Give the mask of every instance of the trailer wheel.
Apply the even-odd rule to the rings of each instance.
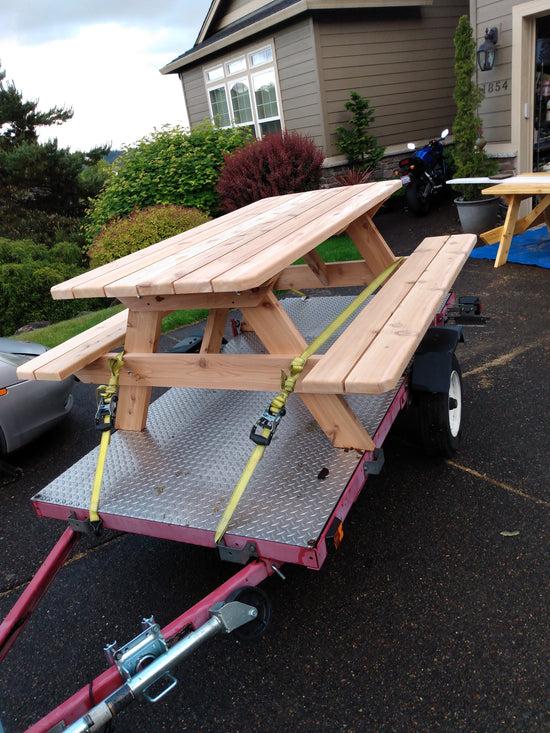
[[[456,453],[460,440],[462,416],[462,378],[457,356],[453,354],[448,391],[435,393],[417,392],[420,437],[423,448],[429,455],[451,457]]]
[[[255,640],[265,633],[271,619],[271,601],[265,592],[260,587],[242,587],[231,594],[227,601],[239,601],[254,607],[257,609],[258,613],[257,617],[244,625],[234,630],[233,633],[238,639],[248,641]]]

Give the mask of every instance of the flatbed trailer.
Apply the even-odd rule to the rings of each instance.
[[[206,547],[238,568],[231,578],[161,630],[152,618],[143,621],[143,632],[126,645],[107,647],[108,670],[29,729],[34,733],[101,731],[141,694],[154,703],[177,683],[171,671],[206,639],[229,631],[250,639],[266,631],[271,616],[270,603],[259,584],[288,563],[311,569],[321,569],[332,544],[340,544],[344,521],[370,475],[379,473],[384,463],[383,443],[400,411],[413,407],[418,418],[419,434],[429,452],[452,454],[459,439],[462,408],[461,378],[455,350],[462,337],[461,328],[452,325],[453,316],[472,309],[472,301],[459,305],[449,287],[476,241],[472,234],[426,240],[386,284],[357,308],[352,320],[334,329],[309,370],[305,369],[288,399],[280,426],[270,431],[263,456],[235,509],[222,538],[216,541],[220,519],[242,472],[260,423],[264,421],[274,393],[257,385],[273,385],[272,367],[290,361],[294,345],[314,342],[326,325],[357,299],[352,296],[295,297],[273,300],[274,277],[255,305],[242,311],[254,330],[243,329],[221,347],[220,324],[228,314],[220,307],[208,321],[200,353],[146,356],[136,345],[128,317],[121,391],[125,389],[123,424],[112,436],[102,475],[99,523],[91,522],[90,492],[101,456],[101,445],[32,497],[35,514],[67,522],[67,529],[0,628],[0,660],[7,652],[83,532],[106,528]],[[29,362],[37,378],[61,378],[70,367],[82,378],[97,383],[105,374],[107,355],[96,358],[121,337],[121,318],[104,330],[99,348],[96,334],[51,354],[49,362]],[[145,409],[146,428],[137,427],[129,396],[141,402],[143,383],[164,385],[163,369],[173,387]],[[290,342],[277,355],[270,327],[283,325]],[[360,334],[377,318],[386,324],[366,339]],[[376,362],[377,351],[388,356],[372,370],[367,355]],[[344,360],[347,372],[340,386],[336,376]],[[246,370],[245,376],[227,373],[237,364]],[[309,267],[318,273],[323,268],[314,257]],[[359,340],[360,346],[352,370],[351,356]],[[348,423],[341,433],[337,424],[340,415]],[[153,362],[161,372],[147,377]],[[174,364],[189,370],[180,378]],[[296,248],[288,256],[288,263],[296,261]],[[331,214],[335,231],[342,224]],[[138,294],[135,312],[144,306]],[[373,191],[361,185],[360,196]],[[331,279],[320,273],[325,287]],[[133,337],[134,348],[125,353]]]
[[[99,715],[103,725],[139,694],[159,678],[166,678],[166,692],[173,683],[172,669],[212,634],[234,630],[250,639],[266,630],[270,616],[270,602],[257,586],[287,563],[320,570],[334,544],[339,545],[345,520],[370,475],[379,474],[384,462],[383,443],[398,414],[415,403],[413,380],[414,359],[396,388],[377,396],[357,396],[350,402],[377,445],[375,452],[347,451],[333,447],[295,394],[291,397],[283,427],[278,431],[234,515],[230,530],[215,550],[220,558],[241,566],[230,579],[160,631],[152,619],[144,624],[144,633],[122,650],[128,657],[121,662],[112,651],[112,663],[107,671],[28,730],[34,733],[62,730],[97,730],[89,723],[70,724],[80,717]],[[147,430],[139,433],[114,432],[104,476],[101,516],[104,528],[210,547],[222,507],[238,478],[242,457],[250,450],[249,429],[270,395],[266,393],[179,390],[172,387],[151,405]],[[98,447],[31,498],[36,515],[68,521],[68,527],[24,595],[4,622],[4,655],[18,632],[86,529],[90,488],[97,461]],[[319,324],[353,300],[348,296],[290,298],[282,302],[308,340],[316,338]],[[451,331],[455,346],[460,336],[449,314],[458,313],[453,293],[449,294],[434,320]],[[241,333],[223,348],[232,353],[250,353],[259,346],[254,334]],[[150,669],[144,683],[139,674],[140,660],[155,656],[168,668]],[[114,695],[114,701],[90,714],[91,700],[108,699]],[[220,615],[229,598],[237,618],[227,619]],[[181,448],[193,444],[193,451]]]

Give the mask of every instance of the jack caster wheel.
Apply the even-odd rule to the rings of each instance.
[[[256,608],[258,612],[257,617],[234,631],[233,634],[240,640],[250,641],[258,638],[265,633],[271,619],[271,601],[265,592],[261,589],[257,587],[243,587],[235,591],[228,599],[228,601],[238,601],[247,604]]]

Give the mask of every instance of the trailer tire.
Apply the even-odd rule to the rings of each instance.
[[[462,376],[458,360],[453,353],[451,370],[449,376],[449,386],[447,391],[434,393],[426,392],[417,392],[417,398],[420,440],[424,449],[428,454],[433,456],[452,457],[458,449],[461,434],[463,389],[462,388]]]

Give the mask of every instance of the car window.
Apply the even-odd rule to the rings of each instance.
[[[28,355],[16,354],[12,354],[2,353],[0,357],[0,361],[13,366],[17,367],[27,362],[31,357]]]

